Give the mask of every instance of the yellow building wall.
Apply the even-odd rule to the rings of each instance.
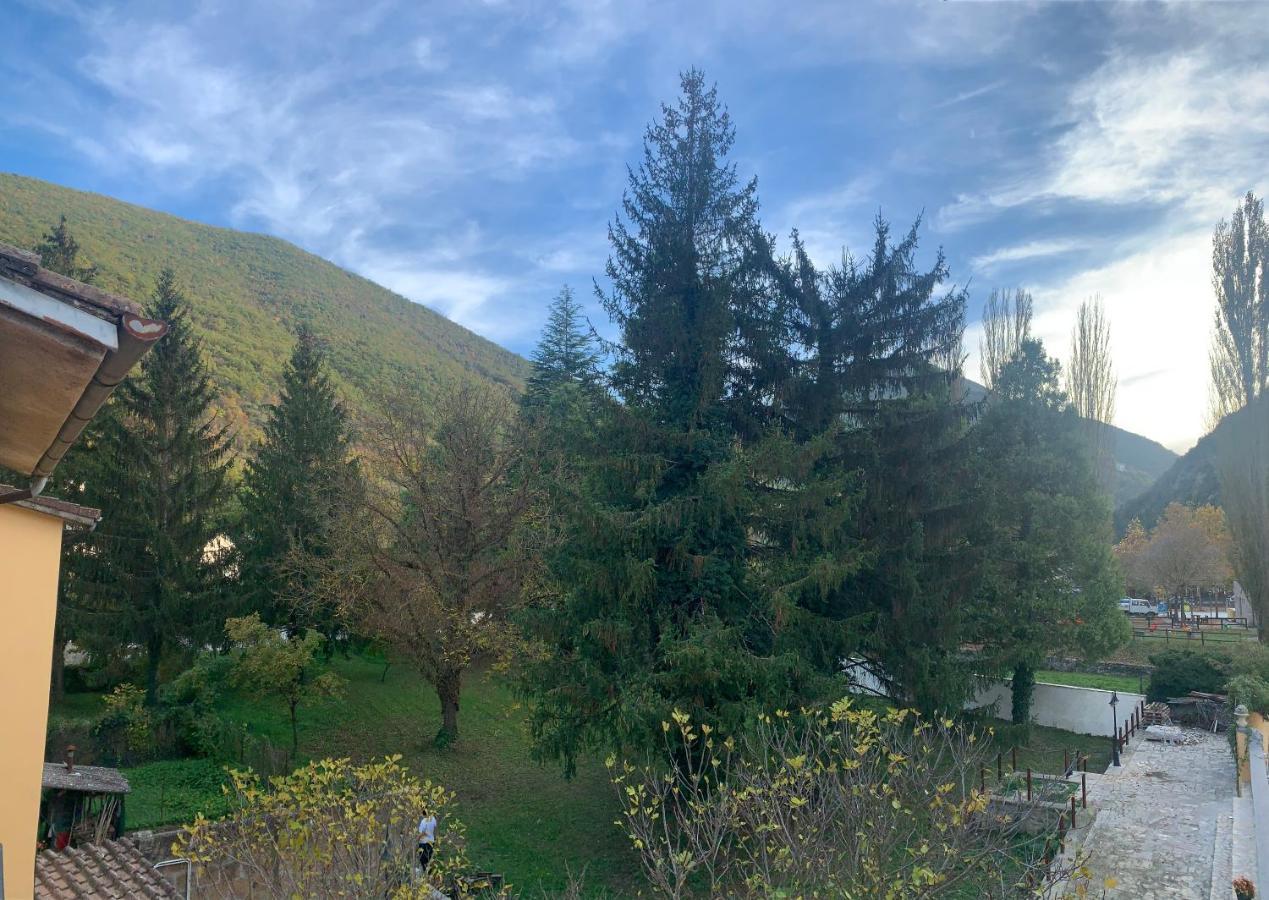
[[[46,734],[52,653],[63,522],[58,518],[5,503],[0,506],[0,843],[3,847],[5,900],[24,900],[33,896],[36,832]]]

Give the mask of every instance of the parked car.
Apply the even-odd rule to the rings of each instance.
[[[1129,615],[1152,616],[1161,614],[1158,603],[1144,599],[1130,598],[1125,598],[1120,600],[1120,608]]]

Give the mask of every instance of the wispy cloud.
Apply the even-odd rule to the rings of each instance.
[[[990,274],[1003,265],[1063,255],[1088,248],[1087,242],[1069,238],[1035,240],[1010,246],[1002,247],[982,255],[971,258],[970,263],[971,269],[986,274]]]

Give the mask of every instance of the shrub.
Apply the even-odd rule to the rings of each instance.
[[[1249,711],[1256,712],[1262,715],[1269,715],[1269,683],[1255,675],[1237,675],[1229,679],[1225,689],[1227,694],[1230,707],[1235,708],[1240,704],[1245,705]]]
[[[454,796],[442,787],[412,776],[395,755],[380,762],[354,766],[347,760],[324,759],[265,782],[253,772],[230,771],[229,816],[215,823],[200,815],[173,847],[174,854],[189,858],[200,867],[200,881],[211,886],[219,879],[233,880],[245,872],[266,896],[384,898],[403,900],[432,897],[432,889],[454,884],[467,870],[463,827],[450,813]],[[426,874],[416,867],[417,823],[428,813],[438,818],[436,850]]]
[[[723,736],[678,710],[664,727],[668,762],[654,760],[641,767],[607,760],[622,798],[621,826],[628,836],[654,889],[665,896],[802,897],[910,897],[1008,895],[1029,875],[1038,888],[1077,873],[1018,858],[1019,820],[988,811],[988,796],[979,789],[980,769],[993,757],[992,744],[949,720],[927,720],[910,710],[890,709],[879,715],[844,698],[828,709],[761,717],[752,731],[739,739]]]
[[[104,697],[104,710],[93,726],[93,732],[104,754],[111,759],[136,758],[145,758],[153,752],[155,746],[154,725],[150,712],[144,705],[145,695],[144,690],[132,684],[125,683],[118,686],[109,694]]]
[[[1150,661],[1155,667],[1150,679],[1147,695],[1152,702],[1185,695],[1192,691],[1219,693],[1223,691],[1230,674],[1230,663],[1227,657],[1204,652],[1185,649],[1163,650],[1150,656]]]

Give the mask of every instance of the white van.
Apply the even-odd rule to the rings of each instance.
[[[1130,615],[1140,615],[1144,616],[1155,615],[1158,613],[1158,608],[1156,603],[1143,599],[1129,598],[1125,598],[1120,600],[1120,608],[1126,613]]]

